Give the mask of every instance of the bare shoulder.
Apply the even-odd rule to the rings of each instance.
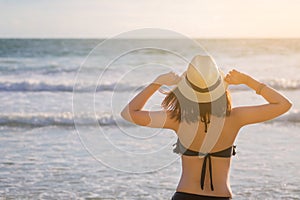
[[[238,119],[243,112],[242,107],[236,107],[232,108],[230,113],[229,118],[231,121],[236,122],[238,121]]]
[[[256,109],[252,106],[239,106],[241,107],[236,107],[232,108],[230,115],[230,117],[231,125],[235,126],[239,128],[240,128],[248,123],[243,122],[245,121],[245,119],[249,118],[247,119],[253,118],[253,114],[250,114],[251,111],[257,112],[255,111]]]
[[[166,120],[165,125],[166,123],[165,128],[166,128],[174,130],[176,133],[178,130],[180,122],[176,119],[177,118],[172,116],[172,112],[170,111],[165,111],[166,115]]]
[[[232,109],[229,116],[226,117],[226,125],[227,127],[225,128],[230,129],[226,131],[228,132],[232,132],[234,135],[237,134],[237,133],[242,126],[241,125],[239,121],[239,117],[240,113],[239,109],[233,108]]]

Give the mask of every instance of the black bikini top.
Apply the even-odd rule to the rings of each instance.
[[[227,158],[232,156],[230,155],[235,155],[236,153],[235,148],[237,147],[235,146],[231,146],[226,149],[216,152],[208,153],[204,153],[191,150],[184,147],[181,143],[179,139],[178,138],[177,143],[173,144],[176,145],[174,149],[173,150],[174,153],[176,153],[188,156],[204,156],[204,159],[202,167],[201,176],[201,188],[203,191],[204,187],[205,175],[206,171],[206,167],[207,159],[209,162],[209,166],[210,182],[212,192],[214,190],[212,176],[212,168],[211,157],[220,157]]]

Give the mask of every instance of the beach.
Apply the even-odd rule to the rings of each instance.
[[[117,59],[108,66],[100,65],[109,57],[113,57],[119,47],[118,41],[106,51],[89,53],[104,39],[0,39],[0,147],[2,158],[0,162],[0,198],[7,199],[170,199],[176,188],[180,175],[181,165],[179,157],[172,152],[172,144],[176,142],[176,136],[172,131],[140,127],[126,123],[118,113],[131,98],[158,75],[171,69],[180,74],[188,67],[173,54],[165,51],[150,49],[135,50]],[[289,112],[278,118],[264,123],[246,126],[240,132],[236,140],[237,155],[233,157],[230,178],[234,199],[300,199],[300,159],[298,155],[300,148],[300,94],[300,39],[195,39],[213,56],[219,66],[225,73],[233,68],[249,74],[283,93],[293,102],[293,106]],[[233,106],[254,105],[266,102],[259,95],[243,86],[234,86],[229,88],[232,95]],[[146,109],[159,109],[159,105],[164,95],[158,92],[151,100],[152,106],[146,104]],[[175,40],[160,40],[159,43],[168,46],[173,50],[181,47]],[[184,55],[190,55],[195,49],[185,49]],[[128,45],[134,44],[135,40],[127,40]],[[90,77],[99,77],[96,82]]]

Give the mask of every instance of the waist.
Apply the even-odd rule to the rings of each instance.
[[[176,192],[181,192],[194,194],[199,195],[209,196],[220,197],[224,197],[231,198],[232,196],[232,192],[230,186],[229,186],[226,184],[218,185],[220,184],[215,184],[215,188],[214,191],[210,190],[209,186],[205,187],[203,191],[199,186],[199,183],[197,183],[187,184],[182,181],[180,181],[176,189]]]
[[[188,200],[186,199],[191,200],[227,200],[231,199],[231,197],[223,196],[225,197],[221,196],[211,196],[195,194],[191,193],[176,191],[172,198],[172,200]]]
[[[229,173],[230,159],[225,159],[219,158],[217,162],[215,159],[212,171],[214,172],[212,177],[214,186],[214,190],[211,190],[210,184],[209,169],[207,168],[206,176],[203,189],[200,187],[201,179],[201,168],[199,167],[202,163],[198,158],[198,160],[188,157],[183,159],[183,165],[181,177],[177,187],[177,191],[185,192],[190,193],[202,195],[214,196],[231,197],[232,194],[229,182]]]

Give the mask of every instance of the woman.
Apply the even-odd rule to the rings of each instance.
[[[228,199],[232,198],[232,194],[229,182],[229,171],[231,160],[231,155],[235,154],[233,143],[241,127],[250,124],[261,122],[272,119],[288,111],[292,104],[288,99],[275,90],[245,74],[234,70],[230,71],[226,76],[219,70],[213,59],[209,56],[198,55],[193,58],[186,71],[181,77],[171,72],[159,76],[133,99],[124,109],[121,114],[124,119],[139,125],[153,127],[161,127],[174,130],[178,137],[177,144],[174,152],[181,154],[182,168],[181,178],[178,185],[175,193],[172,198],[173,200],[194,199]],[[236,85],[243,84],[247,86],[263,97],[268,103],[263,105],[247,106],[231,108],[229,93],[227,89],[228,84]],[[162,85],[170,86],[174,85],[175,87],[172,91],[168,93],[162,103],[163,110],[159,111],[149,111],[143,110],[143,107],[148,100]]]

